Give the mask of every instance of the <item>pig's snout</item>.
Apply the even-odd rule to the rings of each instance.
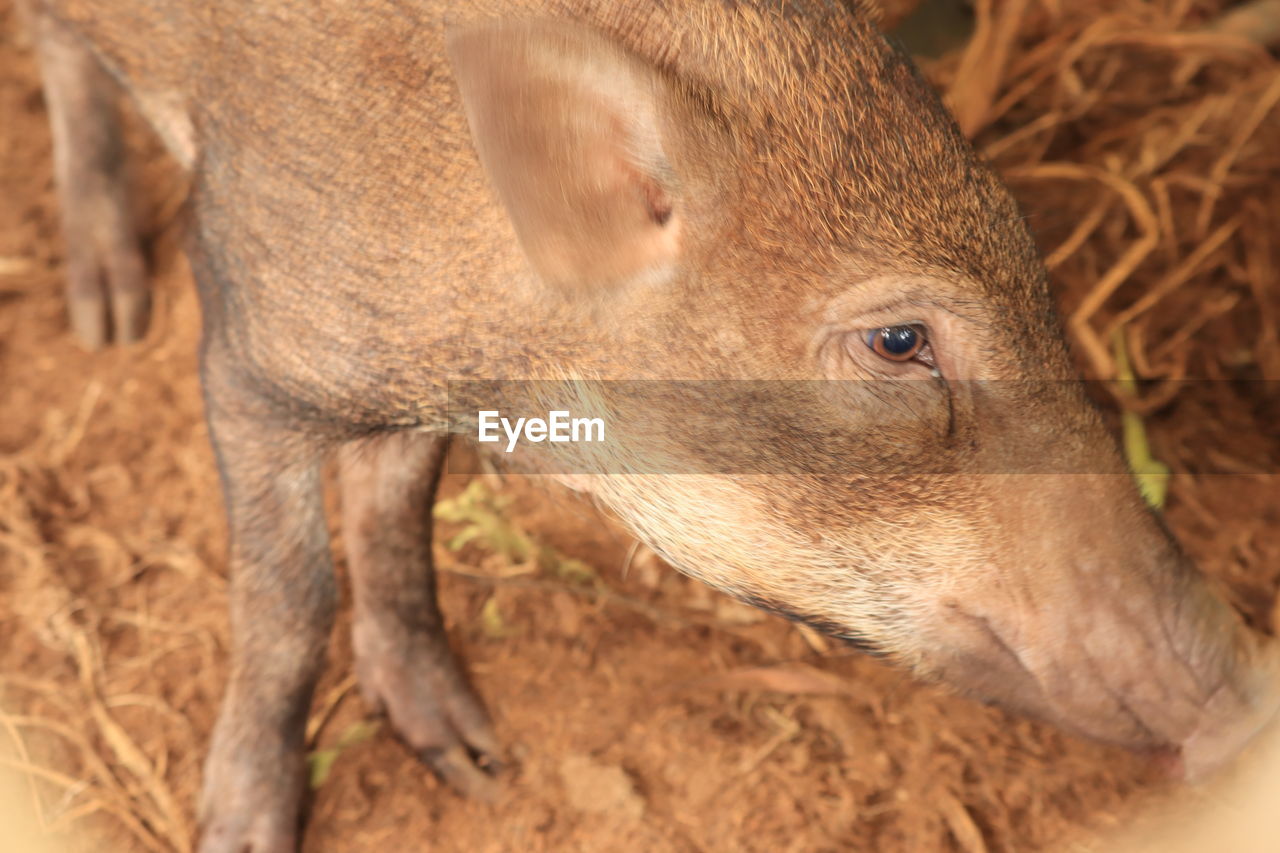
[[[1244,750],[1264,728],[1273,723],[1280,713],[1280,644],[1273,640],[1261,641],[1251,633],[1247,638],[1257,645],[1257,659],[1235,679],[1224,682],[1206,703],[1201,723],[1182,744],[1181,761],[1184,778],[1194,782],[1206,778]]]
[[[933,607],[932,651],[923,651],[940,678],[1006,708],[1042,718],[1084,736],[1151,754],[1176,757],[1186,779],[1200,779],[1231,760],[1280,709],[1280,644],[1254,633],[1187,560],[1139,500],[1127,475],[1073,475],[992,477],[989,505],[994,522],[990,563],[949,584],[948,594]]]
[[[1177,595],[1159,599],[1127,597],[1121,589],[1113,600],[1040,607],[1025,604],[1022,612],[950,602],[944,615],[940,677],[1007,708],[1041,718],[1087,737],[1149,753],[1171,775],[1194,782],[1205,778],[1237,756],[1280,711],[1280,644],[1252,633],[1226,604],[1216,599],[1198,577]]]

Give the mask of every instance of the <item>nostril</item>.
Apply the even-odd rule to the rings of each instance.
[[[1149,754],[1149,758],[1152,766],[1165,777],[1178,782],[1187,781],[1187,771],[1180,747],[1165,747],[1151,750]]]

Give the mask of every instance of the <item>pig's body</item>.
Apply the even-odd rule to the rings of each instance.
[[[143,19],[100,16],[97,3],[69,3],[59,8],[132,86],[143,111],[185,166],[195,165],[196,261],[212,346],[234,351],[233,360],[295,405],[304,405],[342,431],[355,422],[373,429],[397,422],[438,422],[443,414],[445,377],[464,375],[526,375],[536,348],[552,361],[571,348],[593,351],[589,343],[544,330],[556,325],[553,309],[527,289],[495,287],[527,276],[509,224],[484,184],[444,55],[442,22],[450,3],[376,3],[364,4],[359,15],[302,4],[222,3],[184,9],[157,6],[137,10]]]
[[[101,87],[75,38],[92,44],[193,176],[191,260],[204,302],[203,379],[231,520],[233,673],[209,760],[203,804],[204,850],[287,850],[295,844],[303,722],[330,625],[334,594],[317,471],[326,451],[342,453],[344,524],[353,577],[356,654],[362,688],[438,772],[466,791],[487,785],[476,759],[499,749],[443,638],[430,579],[430,527],[423,514],[441,464],[447,380],[471,377],[711,378],[872,380],[838,405],[819,394],[798,410],[829,442],[801,440],[792,426],[763,419],[743,429],[783,473],[772,477],[591,476],[574,477],[681,568],[740,595],[861,641],[921,673],[1099,738],[1142,748],[1180,748],[1197,769],[1227,758],[1274,709],[1273,658],[1190,569],[1142,505],[1111,440],[1077,388],[1057,381],[1072,376],[1036,255],[1012,200],[962,140],[930,91],[858,11],[835,4],[525,2],[452,9],[445,2],[141,4],[50,0],[36,8],[65,207],[111,214],[67,220],[73,325],[93,344],[105,337],[104,293],[121,339],[139,332],[136,250],[110,160],[114,135],[102,105],[82,94]],[[667,429],[632,437],[619,452],[633,462],[682,429],[686,414],[676,404],[654,415]],[[905,359],[881,347],[878,331],[910,329],[929,343]],[[1079,474],[1017,475],[1046,454]]]
[[[723,163],[713,176],[720,198],[703,199],[700,241],[717,250],[717,278],[733,285],[729,294],[694,292],[677,301],[643,292],[612,311],[629,322],[592,327],[573,303],[545,298],[479,165],[444,50],[444,22],[454,3],[368,3],[356,15],[343,5],[222,3],[182,10],[158,5],[116,18],[91,1],[53,4],[127,82],[147,117],[185,165],[196,164],[193,202],[199,244],[214,248],[197,259],[202,291],[235,290],[235,299],[205,300],[210,331],[228,335],[233,357],[296,400],[338,420],[380,427],[399,421],[438,422],[444,408],[444,378],[546,375],[551,364],[602,377],[809,378],[808,365],[765,373],[730,358],[748,340],[767,347],[778,287],[795,288],[794,271],[853,265],[835,253],[857,240],[889,255],[913,248],[892,271],[913,276],[932,263],[918,244],[927,234],[1009,302],[1009,308],[1048,337],[1054,330],[1033,246],[1022,227],[987,228],[992,216],[1017,217],[1018,211],[986,169],[978,165],[908,61],[891,50],[867,20],[839,14],[822,26],[801,19],[793,33],[849,47],[820,80],[788,80],[812,90],[786,93],[757,80],[759,102],[740,95],[740,104],[781,121],[816,121],[838,73],[865,114],[831,129],[833,149],[805,175],[781,152],[741,152],[769,160],[776,173],[748,175]],[[711,84],[743,88],[754,60],[784,63],[787,43],[770,43],[771,14],[733,13],[714,4],[628,4],[534,1],[481,4],[466,15],[570,16],[588,21],[638,54],[680,72],[726,50],[735,58]],[[658,314],[697,343],[673,366],[670,336],[654,336],[641,316]],[[843,291],[857,272],[805,277],[805,298],[823,301]],[[717,297],[751,320],[727,327]],[[837,196],[813,183],[818,179],[850,181]],[[825,226],[832,232],[798,245],[797,236]],[[731,204],[748,191],[758,200],[751,210]],[[894,171],[884,171],[884,141],[892,143]],[[746,230],[759,237],[743,247],[728,241]],[[793,197],[807,181],[809,198]],[[814,257],[815,244],[831,257]]]

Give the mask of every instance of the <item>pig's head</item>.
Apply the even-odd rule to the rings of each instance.
[[[1189,566],[1138,494],[1111,436],[1074,378],[1036,250],[1009,192],[975,156],[913,66],[854,13],[684,3],[635,21],[587,11],[583,21],[460,24],[450,35],[450,58],[480,161],[512,224],[536,285],[574,321],[597,330],[596,345],[559,357],[555,369],[612,377],[777,381],[740,410],[738,422],[704,434],[689,427],[705,414],[675,392],[639,412],[616,406],[607,458],[588,458],[574,484],[594,493],[672,563],[722,589],[820,628],[972,694],[1100,739],[1137,748],[1179,749],[1192,773],[1229,758],[1273,712],[1278,700],[1276,659]],[[658,456],[688,463],[683,476],[649,466]]]

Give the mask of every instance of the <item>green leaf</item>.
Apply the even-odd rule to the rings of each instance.
[[[556,575],[564,580],[576,583],[590,583],[596,579],[597,573],[592,567],[583,561],[575,558],[567,557],[557,550],[548,546],[544,546],[541,561],[542,565],[549,569]]]
[[[437,502],[433,514],[441,520],[462,525],[462,529],[445,543],[450,551],[457,551],[469,544],[474,543],[500,555],[509,562],[520,563],[527,561],[535,551],[534,543],[519,527],[505,517],[503,510],[510,504],[510,499],[494,494],[482,480],[477,479],[470,482],[460,494],[453,498]]]
[[[491,596],[482,607],[480,615],[481,619],[481,627],[484,634],[491,639],[501,639],[509,633],[495,595]]]
[[[499,556],[507,563],[518,566],[536,560],[537,567],[564,580],[576,583],[590,583],[597,579],[597,572],[584,561],[569,557],[549,546],[539,544],[517,524],[506,517],[505,511],[513,499],[508,496],[495,494],[481,479],[474,479],[457,496],[437,503],[433,513],[438,518],[462,527],[444,542],[447,549],[456,552],[471,544]]]
[[[381,723],[375,720],[355,722],[343,732],[332,747],[315,750],[307,755],[310,788],[314,790],[319,789],[327,780],[337,759],[342,751],[370,738],[379,730]]]
[[[1122,439],[1125,456],[1142,496],[1150,506],[1157,510],[1164,509],[1171,473],[1169,468],[1152,454],[1144,422],[1141,416],[1134,412],[1126,410],[1122,412]],[[1117,329],[1113,339],[1114,354],[1117,367],[1117,376],[1120,387],[1127,395],[1137,391],[1137,382],[1130,362],[1122,329]]]

